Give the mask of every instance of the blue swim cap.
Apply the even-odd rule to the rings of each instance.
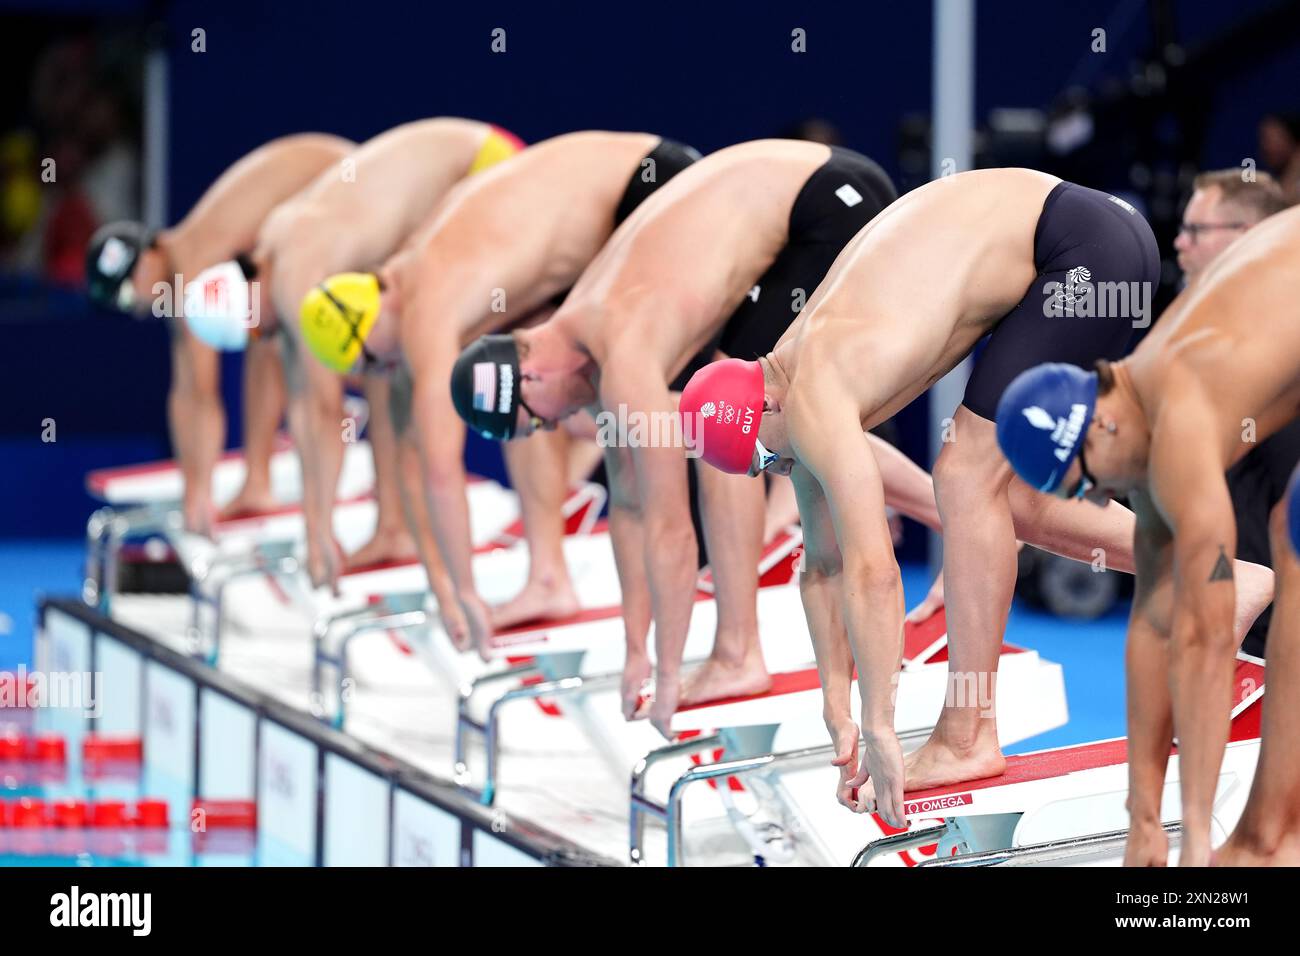
[[[1097,393],[1097,376],[1070,364],[1045,363],[1022,372],[1006,387],[997,409],[996,431],[998,443],[1017,475],[1037,490],[1050,493],[1057,490],[1083,442],[1094,412]]]
[[[1300,556],[1300,495],[1296,492],[1300,484],[1300,466],[1297,466],[1289,483],[1288,489],[1287,514],[1288,532],[1293,551]]]

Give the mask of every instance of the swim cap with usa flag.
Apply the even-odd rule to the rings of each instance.
[[[996,434],[999,445],[1018,476],[1037,490],[1050,493],[1058,489],[1079,451],[1094,413],[1097,394],[1097,376],[1072,365],[1060,363],[1044,363],[1022,372],[1006,387],[997,409]]]
[[[506,334],[483,335],[463,351],[453,366],[451,377],[451,394],[455,410],[471,429],[490,440],[505,441],[513,438],[518,420],[520,372],[518,347],[512,335]]]
[[[694,374],[683,391],[679,405],[686,446],[723,473],[747,474],[751,467],[764,401],[764,381],[759,362],[733,359],[712,362]]]

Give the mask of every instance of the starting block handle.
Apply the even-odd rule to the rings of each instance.
[[[1103,833],[976,854],[961,855],[922,862],[920,867],[1013,866],[1049,865],[1093,855],[1099,852],[1122,850],[1127,840],[1128,830],[1116,830]],[[1181,820],[1163,824],[1163,829],[1173,843],[1180,838],[1182,829]]]
[[[930,824],[926,826],[879,838],[868,843],[855,857],[850,866],[854,868],[868,867],[874,859],[880,856],[916,848],[934,843],[948,830],[949,824],[945,821]]]

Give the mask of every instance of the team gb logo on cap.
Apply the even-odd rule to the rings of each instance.
[[[1027,420],[1035,427],[1042,430],[1053,431],[1056,426],[1056,421],[1054,417],[1044,409],[1038,406],[1029,406],[1022,411]]]
[[[1029,406],[1023,410],[1024,417],[1036,428],[1052,432],[1051,440],[1057,447],[1054,454],[1061,461],[1067,460],[1079,437],[1087,410],[1087,405],[1075,402],[1071,407],[1068,418],[1056,418],[1040,406]]]

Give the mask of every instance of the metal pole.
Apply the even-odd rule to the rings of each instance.
[[[168,142],[169,80],[167,52],[160,41],[157,46],[149,50],[145,59],[143,102],[143,182],[142,211],[144,224],[151,228],[162,228],[167,222],[168,165],[167,160]],[[165,30],[165,26],[159,25],[158,30]]]
[[[975,77],[975,41],[974,0],[933,0],[932,99],[932,178],[972,169]],[[930,457],[932,467],[942,449],[950,418],[961,401],[970,372],[970,361],[966,358],[931,388],[929,393]],[[942,537],[932,532],[928,540],[932,574],[942,568]]]

